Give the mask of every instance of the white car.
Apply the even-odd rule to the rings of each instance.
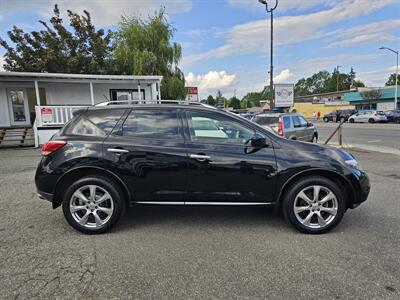
[[[371,110],[373,111],[360,111],[353,115],[349,117],[348,121],[351,123],[362,123],[366,122],[371,123],[380,123],[387,122],[387,118],[385,114],[381,111],[375,111]]]

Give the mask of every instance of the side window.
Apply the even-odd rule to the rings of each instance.
[[[290,116],[284,116],[283,119],[283,125],[285,129],[289,129],[291,126],[291,120]]]
[[[297,128],[301,127],[301,125],[300,120],[298,116],[292,116],[293,123],[295,128]]]
[[[299,116],[300,124],[301,127],[307,127],[308,122],[303,118],[305,117]]]
[[[244,145],[247,140],[251,139],[254,135],[254,131],[241,124],[241,123],[224,115],[198,111],[190,111],[186,112],[190,134],[190,139],[193,141],[205,141],[219,143],[237,144]]]
[[[163,139],[174,138],[181,138],[178,121],[177,110],[141,109],[137,110],[132,110],[123,125],[122,132],[122,136],[128,136]]]

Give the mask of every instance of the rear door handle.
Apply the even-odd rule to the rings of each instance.
[[[124,149],[114,148],[110,148],[106,150],[109,152],[116,153],[118,154],[127,153],[130,151]]]
[[[210,160],[211,158],[210,156],[199,154],[190,154],[189,157],[195,159],[199,161],[203,161]]]

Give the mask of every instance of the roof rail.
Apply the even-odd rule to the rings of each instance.
[[[184,100],[166,100],[150,99],[152,100],[146,99],[148,100],[121,100],[109,101],[101,102],[93,106],[99,107],[100,106],[120,105],[124,105],[124,104],[128,105],[147,104],[173,104],[192,105],[200,105],[205,107],[214,108],[216,107],[199,102],[196,102]]]

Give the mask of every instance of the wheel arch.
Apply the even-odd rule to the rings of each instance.
[[[346,206],[349,207],[354,200],[356,196],[351,184],[349,180],[339,173],[331,170],[321,169],[308,169],[310,170],[305,170],[301,172],[297,173],[285,181],[276,197],[276,208],[279,209],[281,205],[283,199],[285,195],[288,191],[291,186],[301,178],[312,176],[320,176],[332,180],[340,186],[338,187],[344,187],[345,191],[344,195],[346,202]]]
[[[61,176],[56,183],[54,191],[52,204],[54,209],[62,205],[62,193],[65,189],[68,184],[80,178],[90,176],[102,176],[107,178],[111,178],[121,189],[123,191],[125,200],[126,200],[128,206],[131,195],[126,185],[117,175],[110,171],[100,167],[86,166],[75,168],[70,170],[66,173]]]

